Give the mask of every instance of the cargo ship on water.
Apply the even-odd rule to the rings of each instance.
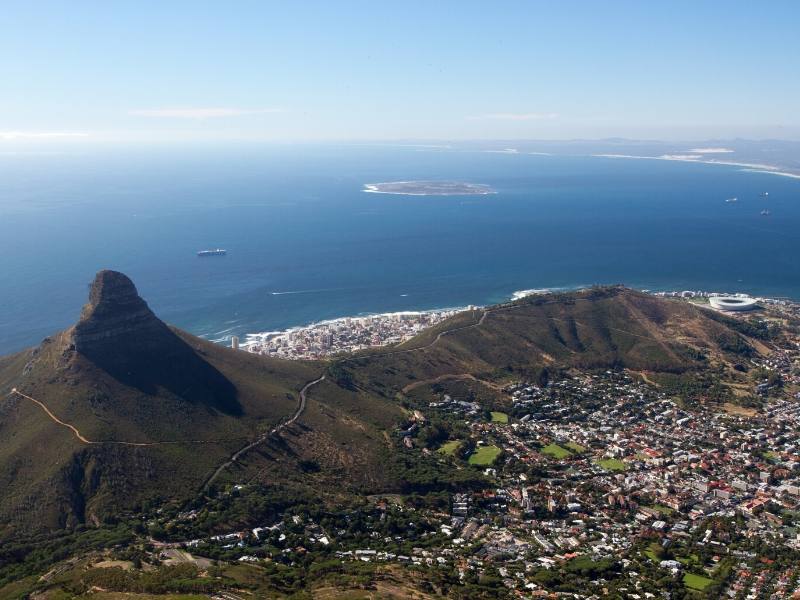
[[[198,251],[197,254],[198,257],[221,256],[227,255],[227,251],[224,249],[217,248],[215,249],[211,249]]]

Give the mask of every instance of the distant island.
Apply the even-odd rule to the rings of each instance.
[[[379,183],[365,184],[363,192],[375,193],[423,196],[445,196],[468,195],[486,195],[496,193],[489,185],[452,181],[397,181]]]

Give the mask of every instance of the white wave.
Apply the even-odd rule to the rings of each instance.
[[[417,316],[427,314],[450,312],[455,313],[483,307],[471,305],[469,306],[446,307],[423,310],[410,310],[380,313],[370,312],[365,312],[354,315],[309,322],[305,324],[292,326],[285,329],[250,333],[245,334],[241,346],[246,348],[255,345],[262,344],[269,339],[299,331],[312,329],[324,326],[337,324],[349,320],[365,320],[387,318],[403,316]],[[546,294],[569,289],[580,289],[586,286],[576,286],[572,288],[560,287],[526,289],[512,292],[510,300],[518,300],[528,296]],[[297,292],[282,292],[285,293],[305,293],[301,291]],[[404,297],[409,294],[400,294]]]
[[[551,293],[558,290],[560,288],[535,288],[531,289],[519,290],[512,293],[511,298],[512,301],[518,300],[529,296],[546,294]]]
[[[294,332],[343,322],[347,320],[366,320],[406,316],[416,316],[430,314],[449,312],[455,313],[465,311],[471,307],[461,306],[463,307],[453,307],[412,311],[412,310],[380,313],[360,313],[354,316],[347,316],[311,322],[304,325],[298,325],[281,330],[249,333],[244,336],[246,340],[242,346],[255,344],[276,336],[283,335]]]
[[[233,332],[237,328],[233,327],[232,327],[225,329],[215,332],[214,335],[226,335]]]
[[[697,148],[688,150],[688,152],[698,154],[713,154],[734,153],[735,151],[731,149],[720,147],[705,147],[701,148]]]

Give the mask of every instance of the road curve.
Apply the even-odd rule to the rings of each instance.
[[[207,490],[224,470],[229,467],[247,452],[265,441],[271,436],[278,433],[286,427],[294,423],[302,414],[307,406],[306,394],[309,389],[325,380],[327,376],[323,374],[318,378],[309,382],[300,390],[298,406],[290,418],[263,434],[259,438],[243,447],[231,456],[228,461],[219,466],[203,484],[200,490]],[[462,330],[481,326],[492,309],[482,309],[482,316],[477,322],[464,326],[441,332],[427,345],[415,348],[396,350],[384,353],[353,357],[336,361],[332,364],[341,364],[353,360],[378,358],[398,354],[424,350],[433,346],[444,336]]]
[[[223,471],[229,467],[247,452],[265,441],[271,436],[276,434],[286,427],[294,423],[304,412],[307,402],[306,395],[309,389],[325,380],[327,376],[323,375],[305,384],[299,393],[299,400],[297,408],[290,418],[263,434],[259,438],[243,447],[233,454],[230,459],[217,468],[201,487],[202,490],[207,490]],[[348,358],[334,362],[334,364],[341,364],[351,360],[370,359],[402,353],[424,350],[433,346],[444,336],[461,330],[479,326],[484,322],[490,310],[483,309],[481,318],[475,323],[439,333],[433,341],[425,346],[416,348],[397,350],[385,353]]]
[[[327,376],[323,375],[305,384],[299,393],[299,400],[297,408],[290,418],[263,434],[259,438],[243,447],[233,454],[226,462],[219,466],[203,484],[200,490],[207,490],[225,469],[229,467],[247,452],[265,441],[271,436],[276,434],[286,427],[294,423],[304,412],[307,402],[306,395],[309,389],[325,380]],[[397,354],[418,351],[428,349],[438,342],[444,336],[462,330],[482,325],[491,310],[482,309],[482,316],[477,322],[464,326],[441,332],[436,336],[434,340],[425,346],[421,347],[391,351],[386,353],[368,355],[349,358],[336,361],[332,364],[342,364],[351,360],[372,359]]]
[[[299,393],[299,400],[297,408],[290,418],[277,425],[237,451],[226,462],[219,466],[205,482],[202,487],[203,490],[208,489],[221,473],[235,462],[243,455],[269,438],[295,422],[301,416],[305,409],[307,403],[306,394],[309,389],[325,380],[326,376],[323,375],[318,378],[305,384]]]
[[[10,396],[15,395],[32,402],[39,406],[52,421],[59,425],[71,430],[75,436],[81,443],[89,445],[115,445],[133,447],[148,447],[164,445],[195,444],[210,444],[225,443],[246,438],[197,439],[157,441],[149,442],[136,442],[112,440],[90,440],[83,435],[77,427],[60,419],[42,402],[20,391],[16,388],[12,388],[8,395]]]
[[[42,408],[49,418],[58,424],[71,430],[79,441],[85,444],[97,444],[101,442],[92,441],[84,437],[76,427],[59,419],[58,417],[53,414],[45,404],[36,399],[21,392],[16,388],[12,388],[11,393],[33,402]]]

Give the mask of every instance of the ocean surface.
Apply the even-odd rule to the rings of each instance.
[[[529,288],[569,288],[609,282],[649,289],[701,289],[800,298],[800,180],[744,170],[736,166],[578,156],[550,156],[387,146],[242,146],[207,149],[172,147],[125,149],[86,146],[63,153],[0,153],[0,355],[27,347],[76,321],[95,271],[106,267],[128,273],[155,312],[167,321],[212,340],[290,327],[342,316],[496,303]],[[363,193],[365,183],[433,179],[489,184],[498,193],[484,196],[407,196]],[[198,259],[198,249],[226,247],[228,256]]]

